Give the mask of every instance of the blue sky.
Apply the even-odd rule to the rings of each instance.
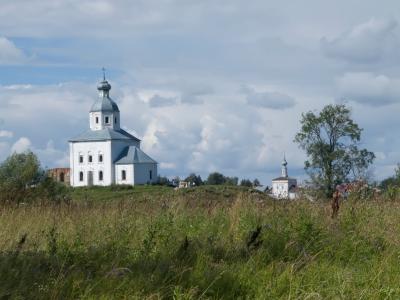
[[[88,110],[97,96],[96,85],[100,78],[103,65],[107,70],[107,76],[112,85],[111,96],[120,106],[123,127],[143,139],[142,148],[160,163],[160,174],[184,176],[193,171],[204,176],[213,171],[243,178],[258,178],[266,185],[279,174],[280,162],[285,151],[289,164],[289,174],[305,179],[303,168],[304,154],[293,142],[302,112],[321,109],[325,104],[343,102],[351,106],[354,118],[364,130],[362,145],[375,152],[377,157],[371,172],[377,180],[391,175],[400,158],[400,139],[398,135],[400,103],[400,21],[398,1],[390,0],[383,5],[378,1],[335,1],[331,3],[316,0],[300,1],[249,1],[117,0],[90,1],[86,0],[19,0],[0,2],[0,161],[12,152],[31,149],[38,154],[45,167],[68,166],[68,139],[88,129]]]

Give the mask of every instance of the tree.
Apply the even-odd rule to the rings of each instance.
[[[262,185],[261,184],[260,181],[256,178],[255,180],[254,178],[253,185],[254,187],[258,187]]]
[[[242,179],[240,183],[240,186],[251,187],[253,186],[252,182],[250,181],[252,180],[246,179]]]
[[[179,176],[175,176],[172,180],[171,182],[173,186],[179,186],[179,182],[181,181]]]
[[[169,181],[168,177],[164,176],[160,176],[159,174],[157,181],[158,184],[161,185],[168,186],[172,184],[170,180]]]
[[[359,149],[358,145],[360,141],[362,129],[351,119],[351,110],[342,104],[325,106],[318,115],[310,111],[302,115],[301,124],[301,129],[296,135],[294,141],[298,143],[300,148],[306,151],[308,158],[305,162],[305,169],[310,176],[313,183],[324,191],[326,196],[331,197],[336,185],[351,180],[356,180],[361,178],[365,175],[369,165],[374,161],[375,154],[364,149]]]
[[[40,162],[34,153],[29,151],[24,153],[15,153],[8,157],[0,166],[0,186],[1,196],[3,201],[17,202],[18,203],[28,199],[32,194],[32,188],[39,184],[44,175],[44,171],[40,167]]]
[[[209,185],[232,185],[237,186],[239,181],[238,177],[234,177],[224,176],[223,174],[216,172],[212,172],[214,173],[210,173],[205,183]]]
[[[225,183],[226,179],[224,175],[220,173],[216,172],[212,172],[214,173],[210,173],[207,179],[207,184],[212,185],[220,185]]]
[[[191,173],[185,180],[185,181],[194,183],[196,185],[194,186],[199,186],[203,184],[203,181],[200,175],[197,175],[193,173]]]
[[[380,186],[381,188],[386,190],[387,189],[390,187],[399,187],[400,185],[400,164],[397,164],[397,166],[395,169],[395,175],[387,178],[381,181]]]
[[[225,181],[224,184],[227,185],[231,185],[236,186],[238,185],[238,181],[239,181],[238,177],[225,177]]]
[[[22,202],[36,200],[57,202],[57,203],[69,201],[69,189],[64,185],[55,181],[51,178],[47,176],[46,172],[40,167],[40,163],[37,157],[34,153],[28,151],[24,153],[15,153],[8,157],[4,162],[0,164],[0,201],[18,204]]]

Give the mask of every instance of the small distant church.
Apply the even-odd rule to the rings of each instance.
[[[272,193],[273,197],[280,199],[296,199],[297,180],[288,176],[287,163],[285,156],[282,162],[281,176],[272,180]]]
[[[103,74],[103,79],[98,86],[99,96],[92,106],[89,113],[89,130],[69,140],[70,156],[70,182],[71,186],[90,186],[94,185],[107,186],[113,184],[125,184],[132,185],[153,183],[157,181],[157,162],[140,149],[140,139],[128,133],[120,127],[120,112],[118,106],[109,96],[111,86]]]

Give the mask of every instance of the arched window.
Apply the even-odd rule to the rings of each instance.
[[[122,170],[121,174],[122,180],[126,180],[126,171],[124,170]]]
[[[98,178],[99,176],[99,181],[103,181],[103,171],[99,171]]]
[[[93,159],[93,157],[91,153],[89,153],[88,156],[88,162],[91,163],[92,163]]]
[[[98,162],[101,163],[103,162],[103,154],[101,153],[99,153],[98,158]]]
[[[81,181],[83,181],[83,176],[84,176],[83,172],[80,172],[79,175],[79,181],[83,182]]]
[[[65,180],[65,177],[64,172],[61,172],[59,177],[59,181],[62,182],[66,181]]]
[[[152,170],[149,170],[149,179],[152,180]]]
[[[79,163],[83,163],[83,156],[80,152],[79,157]]]
[[[113,123],[117,124],[117,117],[115,117],[114,120],[115,122]]]

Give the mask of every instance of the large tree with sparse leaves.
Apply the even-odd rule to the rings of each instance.
[[[319,114],[311,111],[302,114],[300,131],[295,135],[295,140],[306,153],[308,158],[305,162],[305,169],[309,175],[313,184],[324,191],[326,196],[330,197],[332,194],[336,185],[347,181],[360,179],[364,177],[370,165],[373,161],[375,157],[374,153],[366,149],[359,149],[362,130],[351,118],[351,111],[346,105],[340,104],[326,105]]]

